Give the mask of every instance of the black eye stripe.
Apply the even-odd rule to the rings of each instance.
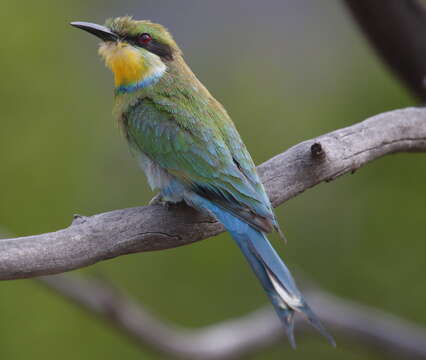
[[[135,36],[131,37],[127,37],[122,40],[124,40],[134,46],[141,47],[159,56],[165,60],[173,60],[173,56],[171,47],[168,45],[159,42],[153,38],[148,43],[142,44],[139,41],[139,36]]]

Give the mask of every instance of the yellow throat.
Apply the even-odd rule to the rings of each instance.
[[[114,73],[115,85],[117,87],[124,85],[132,84],[141,81],[147,77],[151,71],[146,65],[144,58],[141,55],[136,49],[129,45],[121,42],[109,42],[105,43],[102,43],[99,49],[99,54],[104,58],[106,66]]]

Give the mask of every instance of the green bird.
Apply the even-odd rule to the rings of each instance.
[[[113,73],[115,80],[115,93],[114,112],[132,151],[146,175],[151,188],[160,190],[158,199],[164,203],[175,203],[183,201],[202,212],[212,215],[226,228],[238,245],[266,292],[286,330],[291,346],[296,346],[293,332],[295,311],[301,313],[334,345],[334,341],[304,299],[288,269],[270,244],[265,234],[275,230],[281,233],[269,199],[260,180],[250,155],[226,110],[210,93],[197,78],[185,62],[182,52],[170,34],[163,26],[147,21],[137,21],[128,16],[107,20],[104,26],[83,22],[74,22],[70,24],[102,39],[99,49],[99,53]]]

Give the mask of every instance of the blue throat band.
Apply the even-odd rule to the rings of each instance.
[[[138,82],[127,85],[122,85],[116,88],[115,91],[116,94],[121,94],[133,92],[137,90],[142,89],[153,84],[159,80],[163,74],[154,74]]]

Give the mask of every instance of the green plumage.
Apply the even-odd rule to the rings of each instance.
[[[151,186],[158,189],[164,200],[173,202],[184,201],[200,210],[216,217],[232,235],[263,287],[287,331],[291,344],[295,346],[293,331],[295,310],[301,313],[334,345],[334,340],[328,334],[299,291],[290,272],[267,240],[265,233],[275,229],[279,230],[269,199],[258,176],[253,162],[232,121],[224,109],[198,80],[183,60],[182,53],[169,33],[160,25],[145,21],[136,21],[126,17],[107,21],[107,28],[95,24],[78,22],[72,25],[88,31],[104,40],[99,51],[115,75],[116,90],[114,111],[133,152],[138,158]]]
[[[167,71],[158,82],[151,86],[129,93],[116,94],[116,112],[132,148],[136,149],[158,164],[169,173],[190,187],[193,191],[207,195],[219,205],[228,209],[264,231],[270,231],[276,224],[269,201],[256,172],[254,164],[233,123],[224,109],[210,94],[189,69],[179,54],[169,66]]]

